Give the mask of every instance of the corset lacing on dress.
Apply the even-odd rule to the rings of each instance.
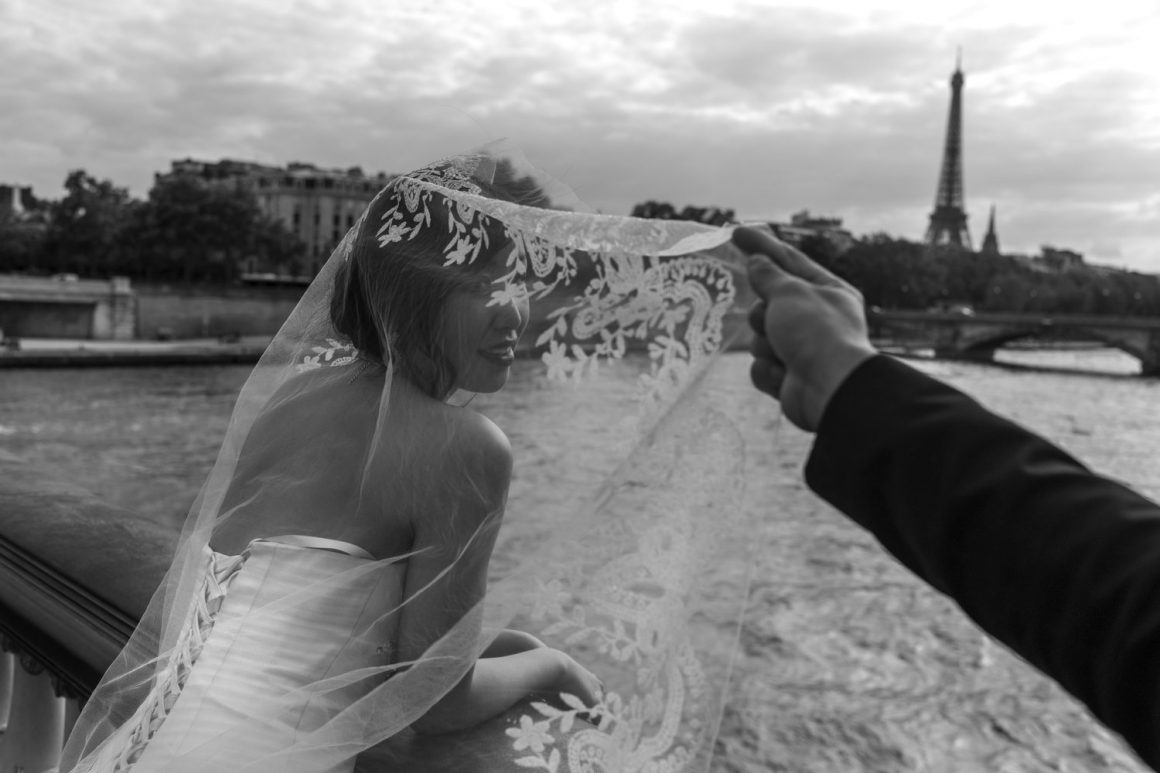
[[[112,767],[113,773],[127,773],[142,754],[152,738],[158,731],[180,694],[212,628],[230,583],[250,555],[249,549],[237,556],[224,556],[207,550],[207,565],[201,586],[167,664],[157,675],[149,696],[129,722],[131,728],[127,740]]]

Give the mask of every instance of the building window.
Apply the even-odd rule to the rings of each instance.
[[[354,223],[354,215],[348,213],[347,218],[347,229],[353,227]]]
[[[321,214],[319,210],[315,210],[314,215],[314,224],[316,227],[320,225],[321,219]]]
[[[294,227],[297,228],[300,224],[301,219],[300,212],[297,208],[293,211],[292,222]]]
[[[332,231],[332,240],[335,244],[340,240],[340,232],[337,228]]]

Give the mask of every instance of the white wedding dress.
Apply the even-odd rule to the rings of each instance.
[[[375,559],[367,551],[349,543],[311,537],[291,536],[254,540],[240,556],[228,556],[207,550],[202,596],[181,632],[179,644],[165,669],[160,670],[149,695],[136,714],[101,751],[103,759],[94,769],[143,773],[198,765],[197,760],[228,760],[239,767],[246,760],[270,756],[292,744],[297,733],[314,731],[382,679],[382,668],[390,660],[389,640],[352,636],[350,632],[366,630],[368,622],[387,616],[400,605],[406,563],[387,564],[359,577],[359,583],[343,582],[332,592],[314,592],[311,588],[326,588],[327,579]],[[282,721],[262,722],[261,717],[277,717],[302,687],[363,668],[373,669],[377,677],[314,698],[301,706],[297,724],[289,727]],[[319,773],[353,769],[353,757],[345,766],[320,769]]]

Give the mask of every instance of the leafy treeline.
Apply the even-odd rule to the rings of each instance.
[[[650,200],[635,205],[631,213],[632,217],[669,220],[680,220],[693,221],[716,226],[721,226],[734,222],[735,215],[734,210],[715,207],[701,207],[687,206],[678,211],[671,203]]]
[[[932,249],[923,244],[876,233],[857,240],[851,248],[841,251],[822,235],[807,238],[801,245],[801,250],[860,289],[869,305],[890,309],[927,309],[964,304],[980,311],[997,311],[1142,316],[1160,316],[1160,276],[1084,266],[1061,271],[1051,270],[1043,263],[1012,256],[982,254],[951,248]],[[733,211],[712,207],[687,207],[679,211],[671,204],[649,200],[633,207],[633,216],[666,219],[682,219],[720,225],[733,221]]]
[[[146,200],[134,200],[125,189],[77,170],[67,176],[62,200],[42,203],[43,225],[0,219],[0,272],[67,273],[99,278],[117,275],[153,281],[218,282],[234,280],[247,264],[278,268],[282,273],[299,274],[305,263],[305,245],[284,226],[262,214],[252,193],[244,188],[209,185],[196,177],[159,177]],[[928,246],[878,233],[864,237],[843,252],[821,236],[808,238],[801,246],[806,253],[860,289],[869,305],[901,309],[927,309],[950,303],[968,304],[978,310],[1160,316],[1160,276],[1082,266],[1057,272],[1027,259],[946,249],[931,250]],[[682,211],[665,202],[648,201],[634,206],[633,216],[689,220],[720,226],[733,220],[733,211],[716,207],[685,207]]]
[[[1140,316],[1160,316],[1160,276],[1086,266],[1052,272],[1036,262],[1011,256],[982,254],[948,248],[932,250],[924,244],[903,240],[879,233],[862,238],[840,255],[822,238],[809,238],[801,245],[804,252],[860,289],[869,305],[890,309],[928,309],[947,304],[965,303],[980,311],[1003,311]]]
[[[0,271],[44,274],[65,273],[98,278],[117,275],[146,280],[194,282],[219,282],[233,280],[240,274],[248,258],[263,266],[280,266],[286,273],[298,273],[306,250],[298,238],[278,222],[263,216],[252,193],[242,188],[209,185],[200,179],[180,176],[159,178],[144,201],[132,198],[127,190],[78,170],[66,176],[64,197],[60,201],[42,203],[44,226],[32,227],[28,222],[0,221]]]
[[[962,303],[980,311],[1015,311],[1151,317],[1160,317],[1160,276],[1086,266],[1053,271],[1040,262],[1004,255],[991,255],[948,248],[932,249],[926,245],[889,236],[881,232],[859,239],[847,250],[841,251],[822,235],[806,238],[801,250],[860,290],[868,304],[885,309],[933,309]],[[695,221],[719,226],[733,221],[733,210],[687,207],[680,211],[667,202],[645,201],[632,209],[632,216]]]

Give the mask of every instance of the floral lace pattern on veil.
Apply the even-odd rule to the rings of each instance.
[[[710,513],[734,505],[741,481],[723,494],[712,486],[723,476],[705,457],[726,466],[740,453],[735,440],[712,413],[704,410],[697,419],[668,422],[649,451],[608,484],[612,492],[595,527],[559,541],[552,572],[523,579],[525,588],[499,604],[515,601],[542,635],[591,653],[612,675],[599,706],[587,707],[575,696],[561,695],[565,708],[537,700],[506,732],[515,765],[555,773],[664,772],[690,769],[711,745],[718,709],[686,628],[697,565],[711,556],[716,522]],[[547,212],[482,197],[464,165],[478,161],[470,158],[441,163],[391,182],[396,195],[375,229],[379,246],[408,242],[437,220],[447,222],[445,265],[461,265],[475,260],[488,246],[488,218],[499,220],[514,247],[492,295],[492,303],[506,303],[515,298],[552,303],[547,325],[534,340],[550,379],[578,381],[643,342],[651,365],[641,381],[647,407],[669,404],[723,343],[723,320],[737,297],[731,269],[703,252],[724,242],[729,234],[689,230],[687,255],[673,240],[674,226],[623,218]],[[348,366],[360,358],[351,343],[332,338],[311,347],[298,364],[298,370]],[[580,262],[588,262],[587,279],[581,279]]]
[[[700,409],[679,415],[654,438],[649,454],[635,458],[608,482],[607,495],[591,527],[568,534],[547,564],[553,567],[529,578],[522,604],[545,637],[559,637],[567,647],[584,650],[600,663],[607,687],[599,705],[588,708],[573,696],[562,696],[567,710],[538,701],[507,732],[520,767],[578,773],[665,773],[695,769],[711,745],[719,706],[685,625],[700,600],[696,581],[718,547],[719,516],[737,507],[744,483],[728,469],[741,452],[735,428],[710,409]],[[596,718],[597,725],[573,732],[579,719]]]
[[[515,247],[508,257],[506,274],[498,280],[491,302],[501,304],[522,298],[534,303],[551,298],[555,308],[547,315],[551,323],[535,340],[550,379],[579,380],[596,370],[601,362],[622,357],[634,341],[646,341],[652,367],[641,383],[647,398],[654,403],[672,398],[696,369],[721,348],[723,321],[737,295],[731,271],[717,260],[698,254],[663,258],[646,250],[660,241],[660,227],[648,221],[544,212],[477,196],[480,190],[458,160],[439,163],[397,179],[391,184],[398,194],[375,231],[380,247],[410,240],[432,225],[432,206],[444,206],[448,232],[444,255],[445,266],[470,264],[489,246],[485,219],[498,218]],[[304,356],[299,369],[352,364],[358,355],[350,345],[330,338]],[[589,262],[594,276],[580,288],[575,288],[581,259]],[[727,240],[727,230],[713,238],[689,239],[698,247],[714,247]]]
[[[561,695],[565,708],[537,700],[506,732],[515,765],[554,773],[665,772],[690,769],[711,744],[719,709],[685,627],[696,566],[711,556],[716,522],[710,513],[734,505],[742,483],[723,494],[712,487],[722,472],[703,462],[707,456],[726,466],[740,454],[736,441],[707,410],[694,421],[672,421],[654,441],[654,448],[608,485],[615,493],[595,528],[557,543],[568,548],[549,562],[554,572],[524,579],[526,590],[513,595],[539,634],[593,653],[604,668],[615,672],[598,707],[586,707],[576,696]],[[439,219],[448,223],[444,264],[458,265],[475,260],[487,246],[486,218],[498,219],[514,246],[491,302],[508,303],[513,297],[552,302],[547,325],[533,341],[551,379],[581,381],[605,362],[622,357],[638,342],[644,342],[651,366],[641,380],[646,407],[668,404],[723,343],[723,320],[737,298],[732,272],[718,260],[698,251],[719,246],[729,233],[688,232],[689,255],[674,247],[669,223],[667,254],[661,256],[662,229],[647,221],[535,211],[478,196],[479,189],[457,163],[442,163],[392,182],[398,194],[376,228],[379,246],[409,241],[433,223],[432,207],[445,207]],[[347,342],[328,338],[302,357],[299,370],[346,366],[358,361],[358,352]],[[588,278],[580,281],[580,261],[589,262]],[[684,451],[695,446],[696,458]]]
[[[505,730],[513,764],[550,773],[672,772],[706,767],[720,711],[721,686],[708,678],[686,627],[695,610],[697,568],[713,556],[719,514],[735,506],[743,484],[730,476],[742,451],[728,423],[703,407],[675,417],[670,409],[646,450],[618,472],[585,529],[554,540],[552,559],[535,562],[548,569],[520,574],[494,600],[531,624],[529,630],[597,663],[607,687],[598,706],[586,707],[576,696],[562,695],[563,706],[536,700]],[[482,158],[470,156],[439,163],[394,180],[380,196],[392,196],[379,222],[367,223],[380,247],[409,242],[435,223],[446,223],[444,265],[464,265],[486,253],[498,222],[513,245],[504,274],[493,286],[491,303],[503,304],[515,299],[552,305],[530,345],[539,353],[549,379],[579,382],[632,350],[647,352],[650,368],[640,378],[643,418],[672,406],[698,372],[723,345],[723,324],[737,297],[733,269],[712,252],[728,240],[729,230],[710,232],[700,225],[649,221],[530,208],[481,196],[473,175]],[[351,366],[362,357],[349,340],[332,336],[302,344],[293,367],[299,371]],[[348,260],[353,239],[349,234],[338,250],[337,259]]]
[[[697,653],[734,647],[744,589],[722,602],[700,579],[728,552],[729,517],[738,510],[742,450],[735,429],[699,390],[739,293],[740,254],[729,244],[730,230],[677,221],[653,221],[558,209],[578,201],[510,148],[491,147],[395,178],[380,191],[319,271],[243,385],[212,469],[190,509],[169,569],[134,633],[77,719],[61,760],[64,770],[95,770],[128,748],[133,755],[174,692],[187,696],[191,723],[206,706],[222,723],[201,722],[213,740],[186,751],[152,742],[167,771],[234,770],[345,773],[392,741],[402,742],[479,661],[491,639],[513,627],[565,652],[604,684],[598,705],[585,707],[575,695],[528,702],[461,727],[467,756],[483,747],[517,767],[554,773],[704,770],[712,754],[730,665]],[[496,474],[489,463],[477,470],[454,454],[479,451],[491,463],[503,433],[471,445],[477,417],[430,402],[395,379],[412,357],[430,357],[450,336],[436,326],[445,296],[412,308],[418,280],[455,287],[486,272],[437,270],[503,254],[507,264],[485,266],[493,304],[535,307],[527,339],[551,379],[592,383],[587,391],[531,382],[514,410],[530,409],[508,429],[519,453],[559,453],[560,464]],[[290,678],[251,685],[242,677],[262,672],[239,657],[233,683],[247,708],[234,716],[214,702],[238,697],[230,690],[195,692],[172,676],[193,662],[187,630],[202,631],[213,600],[205,594],[205,550],[235,539],[268,536],[275,529],[350,540],[380,558],[323,572],[303,588],[298,564],[285,564],[292,592],[262,611],[285,648],[281,662],[263,642],[257,660]],[[425,541],[417,589],[382,569],[411,556],[404,532],[374,519],[394,511],[407,522],[444,527],[462,515],[480,519],[445,561],[439,535]],[[434,631],[395,661],[372,648],[405,629],[413,636],[429,621]],[[331,621],[336,605],[365,583],[376,588],[375,601]],[[502,501],[514,483],[544,511],[505,513]],[[490,318],[484,294],[462,299],[464,328]],[[595,406],[593,433],[572,409],[571,394]],[[332,672],[322,644],[351,655]],[[639,404],[625,387],[625,372],[640,376]],[[318,650],[326,662],[302,665],[293,656]],[[597,448],[591,466],[576,453],[584,442]],[[498,537],[492,530],[502,516],[511,526]],[[451,583],[462,568],[471,587]],[[503,538],[502,562],[490,551]],[[220,625],[208,642],[224,642]],[[306,708],[318,724],[303,725]]]

